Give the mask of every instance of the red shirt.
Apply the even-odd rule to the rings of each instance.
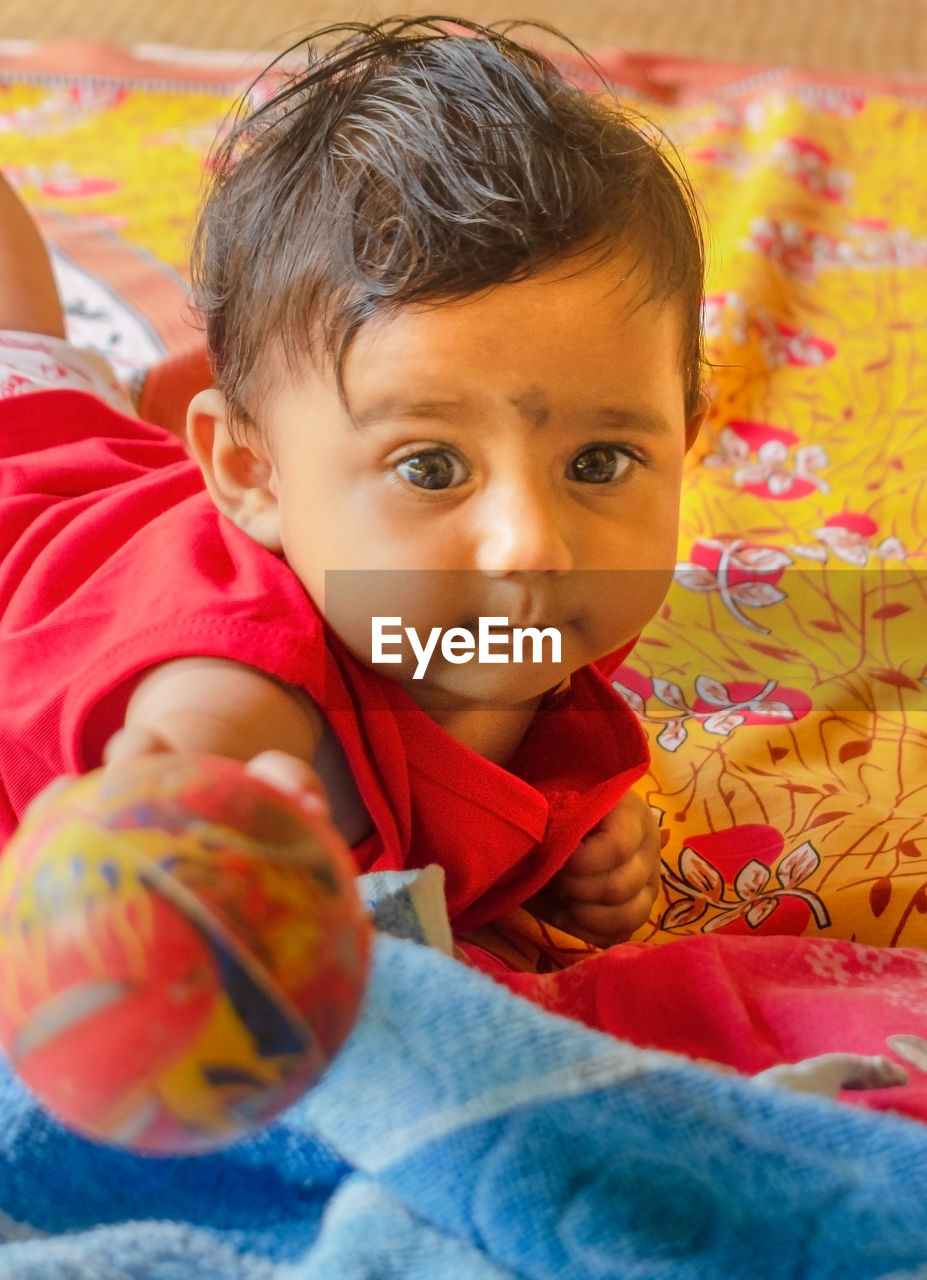
[[[331,632],[286,562],[259,546],[215,510],[180,442],[164,431],[119,413],[86,393],[48,390],[0,402],[0,835],[9,835],[30,799],[57,775],[97,767],[105,743],[122,723],[128,698],[139,676],[159,662],[196,654],[239,660],[306,691],[320,705],[344,748],[376,830],[354,850],[361,870],[401,869],[439,862],[445,869],[449,911],[455,928],[473,928],[523,903],[559,869],[585,833],[610,810],[647,766],[647,746],[637,721],[597,668],[585,668],[540,710],[507,768],[498,767],[458,743],[426,716],[397,683],[358,662]]]

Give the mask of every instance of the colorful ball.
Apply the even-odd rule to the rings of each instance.
[[[371,925],[357,895],[350,852],[330,825],[232,760],[204,755],[167,754],[142,758],[87,774],[30,812],[0,858],[0,1042],[21,1078],[56,1115],[84,1135],[141,1152],[185,1154],[218,1148],[238,1139],[291,1104],[322,1074],[347,1037],[358,1014],[368,970]]]

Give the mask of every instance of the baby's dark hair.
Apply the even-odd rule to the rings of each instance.
[[[340,382],[349,345],[364,322],[410,305],[464,298],[583,252],[629,250],[645,269],[646,288],[641,300],[678,301],[683,318],[681,360],[687,412],[695,412],[702,378],[701,316],[704,270],[704,242],[692,190],[670,146],[649,123],[624,110],[606,90],[595,94],[567,82],[548,58],[515,42],[504,31],[446,18],[397,18],[370,26],[353,24],[325,29],[287,52],[306,48],[309,67],[288,77],[268,99],[242,111],[212,156],[211,177],[195,238],[193,260],[194,297],[203,317],[216,385],[226,394],[233,422],[251,420],[267,345],[276,342],[291,363],[303,358],[320,340]]]

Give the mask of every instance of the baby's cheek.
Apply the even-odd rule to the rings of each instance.
[[[626,624],[634,626],[633,634],[656,614],[664,600],[672,583],[675,564],[675,546],[669,554],[669,562],[637,568],[629,568],[620,572],[615,594],[615,608]]]

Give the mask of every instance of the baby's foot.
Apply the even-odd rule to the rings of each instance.
[[[831,1053],[810,1058],[791,1064],[778,1065],[757,1074],[753,1079],[760,1083],[835,1098],[840,1091],[845,1089],[858,1090],[891,1087],[907,1083],[908,1077],[903,1067],[882,1055],[868,1056],[849,1053]],[[923,1042],[923,1052],[927,1059],[927,1042]],[[891,1037],[889,1046],[897,1051]]]
[[[890,1049],[913,1066],[922,1071],[927,1071],[927,1040],[920,1036],[907,1034],[888,1035],[886,1041]]]

